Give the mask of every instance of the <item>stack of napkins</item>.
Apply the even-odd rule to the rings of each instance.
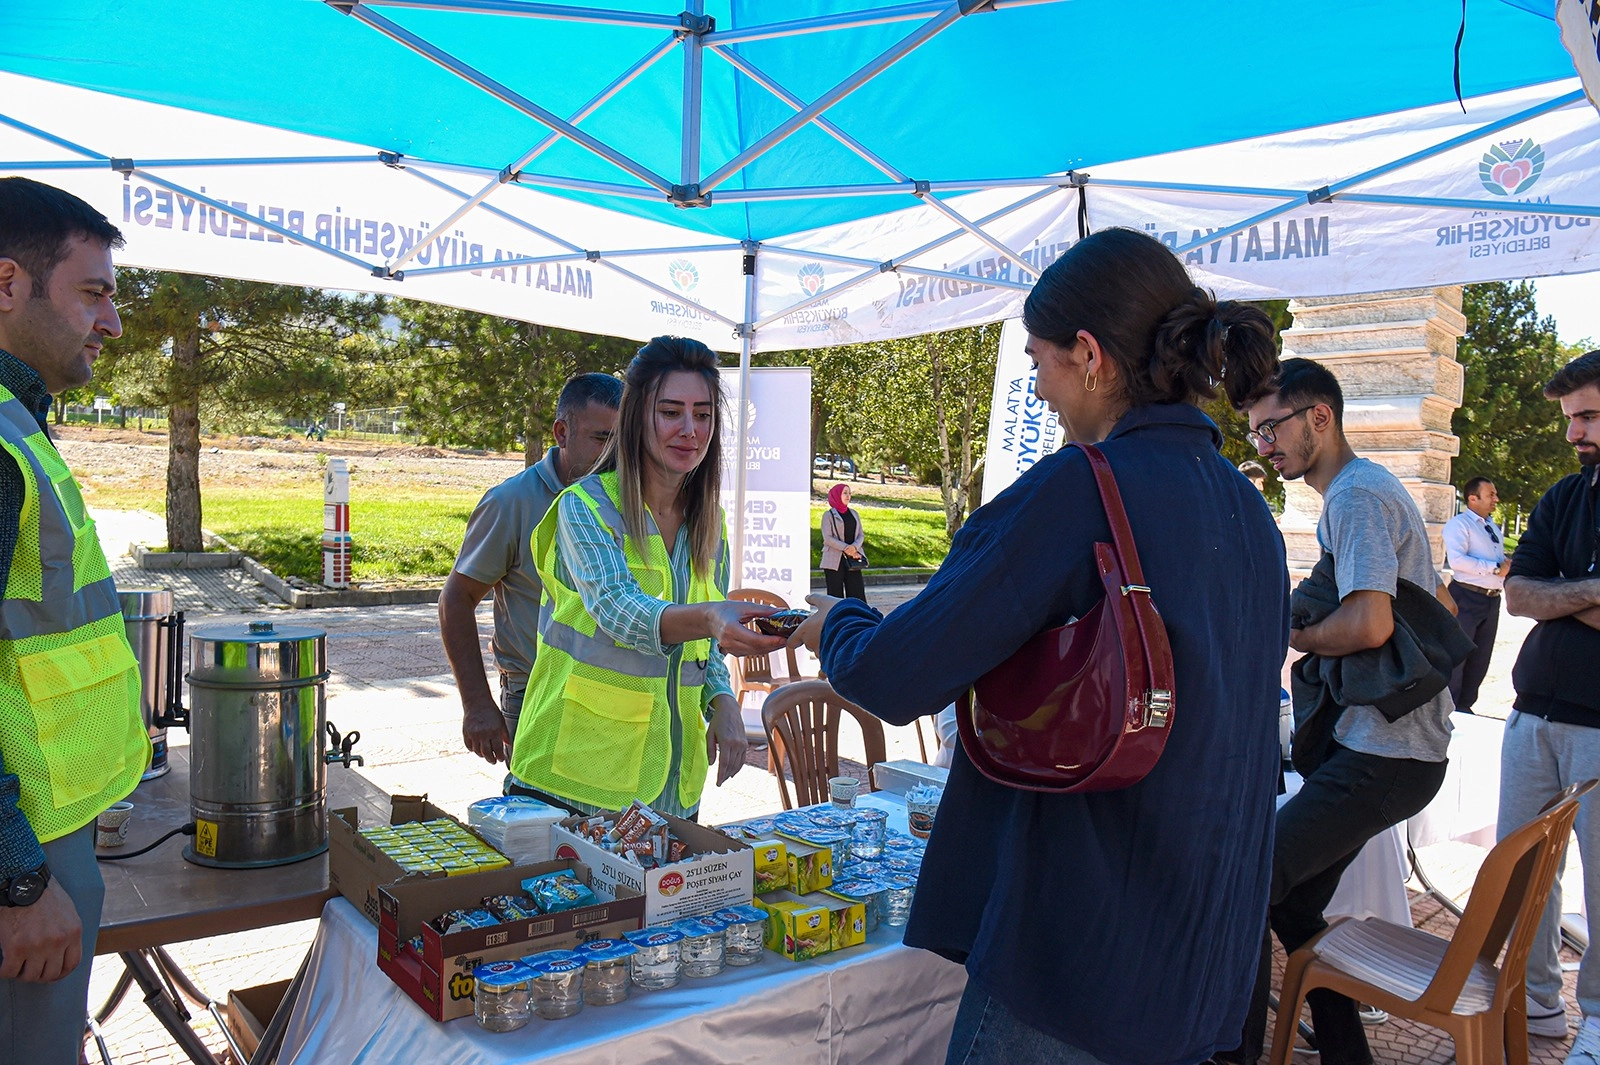
[[[527,796],[497,796],[477,801],[468,807],[468,824],[492,846],[518,865],[548,861],[551,857],[551,827],[570,814],[564,810]]]

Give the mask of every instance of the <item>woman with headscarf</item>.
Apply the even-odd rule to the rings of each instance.
[[[864,536],[859,514],[850,507],[851,491],[848,485],[839,482],[831,488],[828,495],[828,509],[824,511],[821,522],[823,545],[821,563],[828,594],[836,598],[852,598],[865,602],[863,571],[865,567]]]

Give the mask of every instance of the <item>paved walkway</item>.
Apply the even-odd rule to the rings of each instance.
[[[487,765],[461,748],[459,702],[440,643],[434,606],[290,610],[238,571],[142,571],[122,556],[128,542],[154,542],[165,536],[161,520],[150,514],[100,511],[95,516],[119,584],[171,587],[190,627],[240,622],[274,612],[280,624],[312,625],[327,632],[331,676],[328,685],[328,716],[342,731],[359,730],[365,765],[355,771],[389,793],[428,794],[438,805],[460,816],[469,802],[499,791],[503,769]],[[316,931],[314,921],[256,932],[179,944],[170,951],[205,992],[224,1000],[228,990],[291,977]],[[137,998],[131,996],[104,1029],[115,1060],[128,1065],[185,1061]],[[765,757],[756,752],[749,767],[723,787],[708,786],[702,809],[706,822],[714,824],[774,811],[779,805],[775,781],[761,769]],[[1453,1056],[1449,1041],[1431,1031],[1397,1021],[1371,1030],[1376,1061],[1425,1065],[1447,1062]],[[1501,717],[1510,704],[1510,668],[1530,623],[1505,617],[1481,709]],[[1422,857],[1436,884],[1464,898],[1483,852],[1463,844],[1444,844],[1425,850]],[[917,736],[914,728],[886,728],[890,758],[918,758]],[[92,979],[91,1002],[99,1003],[122,969],[115,959],[98,959]],[[1417,924],[1442,931],[1452,923],[1432,900],[1412,906]],[[890,610],[920,590],[914,586],[870,589],[874,604]],[[1533,1061],[1554,1065],[1564,1056],[1565,1042],[1533,1039]],[[226,1044],[210,1018],[202,1014],[196,1026],[219,1054]],[[863,761],[859,735],[847,729],[840,746],[846,758]],[[487,603],[479,612],[481,632],[491,629]],[[1569,862],[1569,879],[1576,880],[1577,861]],[[169,740],[181,745],[187,738],[175,732]]]

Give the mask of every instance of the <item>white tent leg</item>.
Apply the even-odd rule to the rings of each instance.
[[[730,560],[730,586],[743,586],[743,565],[747,470],[748,422],[746,411],[752,354],[756,292],[755,276],[756,242],[750,241],[745,244],[744,264],[745,300],[743,321],[739,327],[741,340],[738,390],[733,415],[737,427],[734,482],[735,486],[734,513],[732,517],[732,548]]]

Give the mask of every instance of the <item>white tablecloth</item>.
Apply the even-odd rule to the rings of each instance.
[[[1500,780],[1500,760],[1504,721],[1471,714],[1455,713],[1450,716],[1453,726],[1446,777],[1435,799],[1422,812],[1408,821],[1411,846],[1418,848],[1453,839],[1490,849],[1495,844]]]
[[[1412,922],[1404,883],[1407,877],[1405,849],[1399,826],[1394,826],[1369,841],[1343,875],[1332,899],[1324,912],[1325,917],[1348,916],[1359,918],[1373,916],[1408,927]],[[1286,773],[1286,794],[1277,799],[1280,806],[1299,791],[1302,781],[1298,774]]]
[[[470,1017],[442,1024],[433,1021],[376,967],[376,930],[351,904],[339,897],[327,903],[312,952],[305,985],[290,1017],[280,1065],[391,1065],[395,1062],[425,1062],[429,1065],[510,1065],[527,1061],[550,1065],[734,1065],[738,1063],[857,1065],[942,1061],[966,977],[963,969],[928,952],[902,946],[898,929],[879,928],[864,945],[799,964],[768,953],[761,963],[703,980],[684,979],[675,989],[636,993],[621,1005],[586,1008],[575,1017],[559,1021],[535,1020],[515,1033],[485,1033]]]

